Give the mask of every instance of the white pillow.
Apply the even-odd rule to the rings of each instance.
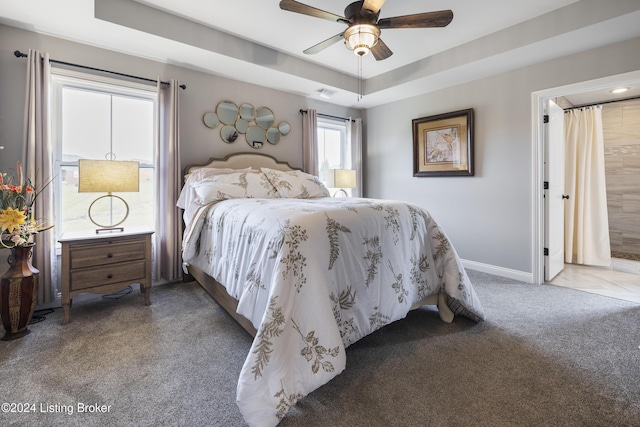
[[[184,176],[185,183],[177,200],[176,205],[184,210],[183,214],[183,218],[187,230],[202,204],[207,204],[201,202],[202,198],[196,193],[196,186],[211,177],[215,176],[246,173],[254,175],[263,175],[258,169],[253,169],[249,167],[244,169],[220,168],[199,168]]]
[[[267,168],[261,168],[262,171],[277,191],[278,196],[282,198],[301,198],[303,199],[327,197],[331,195],[325,185],[320,182],[318,178],[314,176],[301,171],[280,171]]]
[[[221,168],[199,168],[185,175],[184,178],[185,183],[182,189],[179,197],[176,203],[177,206],[183,209],[187,209],[197,197],[195,190],[194,185],[209,177],[219,175],[235,173],[253,173],[257,174],[261,172],[257,169],[249,168],[243,169]]]
[[[216,201],[236,198],[276,198],[277,194],[275,189],[263,173],[257,173],[243,172],[241,173],[236,173],[216,175],[210,176],[192,185],[196,193],[196,204],[203,205]]]
[[[184,183],[194,183],[206,178],[217,175],[235,173],[259,173],[260,170],[249,167],[244,169],[220,168],[200,168],[193,171],[189,173],[184,176]]]

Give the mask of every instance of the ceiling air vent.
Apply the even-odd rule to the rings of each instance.
[[[319,89],[318,92],[318,96],[321,98],[325,99],[329,99],[338,92],[334,91],[333,91],[326,89]]]

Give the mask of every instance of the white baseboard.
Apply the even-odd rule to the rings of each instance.
[[[496,266],[462,259],[463,266],[467,269],[471,269],[477,271],[504,277],[529,283],[533,283],[533,274],[526,272]]]
[[[616,258],[612,258],[611,262],[610,269],[617,271],[625,272],[629,273],[640,274],[640,262],[631,260]]]

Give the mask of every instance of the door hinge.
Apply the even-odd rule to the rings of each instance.
[[[543,115],[543,123],[548,123],[549,121],[549,115],[545,115],[547,114]]]
[[[549,251],[548,248],[544,248],[543,250],[543,254],[544,256],[548,256],[549,255]]]
[[[544,181],[544,184],[543,182],[544,187],[542,188],[546,189],[544,190],[549,189],[549,183],[548,181]]]

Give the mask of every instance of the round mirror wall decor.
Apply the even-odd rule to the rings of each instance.
[[[274,117],[273,113],[270,108],[265,107],[261,107],[256,110],[256,118],[255,120],[257,125],[266,130],[272,126],[274,122]]]
[[[216,108],[216,112],[220,121],[224,124],[229,125],[234,125],[237,119],[239,114],[237,105],[230,101],[221,101]]]
[[[272,127],[268,129],[267,128],[266,137],[267,135],[267,140],[270,144],[274,145],[278,143],[280,141],[281,137],[281,132],[276,128]]]
[[[226,125],[221,128],[220,134],[223,141],[227,143],[234,143],[237,139],[239,135],[237,130],[234,126],[230,125]]]
[[[245,135],[246,140],[249,146],[257,149],[262,148],[265,142],[266,138],[266,134],[264,129],[259,126],[251,126],[247,131]]]
[[[287,136],[290,131],[290,125],[288,122],[284,121],[278,124],[278,129],[282,136]]]
[[[206,126],[210,128],[216,128],[219,123],[218,117],[216,113],[212,112],[206,112],[203,117],[203,121]]]
[[[255,113],[256,115],[255,109],[252,104],[244,103],[240,105],[240,117],[248,121],[252,121],[255,120]]]
[[[235,123],[235,127],[238,132],[242,134],[246,133],[249,127],[249,121],[243,118],[239,118]]]
[[[221,139],[226,143],[234,143],[240,134],[244,134],[247,142],[252,148],[262,148],[266,142],[273,145],[277,144],[290,132],[291,128],[290,124],[284,120],[275,126],[275,116],[272,110],[267,107],[255,108],[251,103],[243,103],[239,106],[232,101],[224,100],[217,104],[215,112],[206,112],[203,116],[203,122],[207,127],[212,129],[221,124],[220,135]]]

